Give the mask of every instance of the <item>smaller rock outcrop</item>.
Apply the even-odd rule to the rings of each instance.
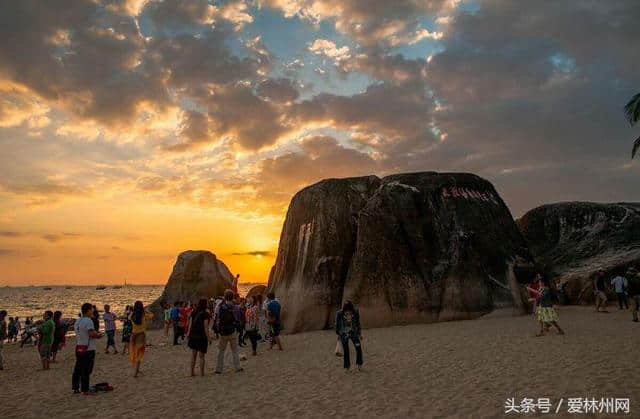
[[[266,296],[267,291],[267,287],[263,284],[259,284],[252,287],[248,292],[246,296],[247,299],[254,296],[259,295]]]
[[[558,290],[563,290],[568,304],[588,304],[594,301],[593,284],[594,277],[598,271],[603,271],[608,282],[615,274],[624,273],[629,266],[640,266],[640,203],[623,203],[605,204],[585,202],[571,202],[546,205],[531,210],[517,221],[520,228],[537,263],[541,265],[556,282]],[[609,297],[614,298],[613,291],[609,290]]]
[[[168,281],[162,294],[148,309],[155,314],[153,325],[160,328],[163,322],[161,302],[172,304],[177,300],[197,302],[199,298],[209,298],[222,295],[226,289],[233,289],[234,277],[225,264],[216,257],[212,252],[203,250],[196,251],[189,250],[179,254]]]

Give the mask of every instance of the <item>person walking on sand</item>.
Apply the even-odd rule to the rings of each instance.
[[[38,347],[42,363],[42,370],[49,370],[49,364],[51,353],[51,347],[53,343],[54,337],[55,325],[53,319],[53,312],[48,310],[43,314],[43,318],[44,322],[40,327],[40,334],[39,347]]]
[[[94,394],[89,392],[90,376],[93,370],[95,359],[96,347],[95,340],[101,338],[102,334],[95,329],[93,319],[93,306],[89,303],[84,303],[81,308],[82,317],[74,323],[74,329],[76,336],[76,345],[75,350],[76,360],[72,375],[72,389],[75,395],[81,392],[86,395]]]
[[[228,344],[231,348],[234,371],[239,372],[243,371],[240,365],[236,332],[239,321],[236,317],[236,312],[233,305],[234,293],[231,289],[227,289],[224,294],[224,301],[218,306],[216,315],[220,337],[218,343],[217,366],[216,364],[215,374],[222,374],[224,361],[224,355]]]
[[[169,304],[163,301],[162,305],[164,317],[164,321],[165,337],[167,337],[167,339],[169,335],[169,331],[171,324],[171,318],[170,316],[171,308]]]
[[[55,363],[58,351],[64,347],[67,330],[67,326],[62,323],[62,311],[56,311],[53,315],[53,321],[55,326],[54,333],[53,342],[51,348],[51,363]]]
[[[537,308],[537,304],[540,296],[541,280],[541,275],[537,274],[535,278],[527,287],[527,289],[529,296],[528,302],[532,304],[532,314],[536,315]]]
[[[6,317],[8,312],[5,310],[1,310],[0,313],[0,371],[4,369],[3,360],[3,350],[4,342],[8,337]]]
[[[558,324],[559,318],[557,312],[553,306],[551,291],[549,287],[549,281],[545,276],[542,280],[540,292],[539,308],[537,314],[537,319],[540,323],[540,329],[536,336],[542,336],[546,330],[547,332],[552,324],[555,327],[560,335],[564,335],[564,332]]]
[[[133,330],[133,326],[132,322],[130,318],[130,314],[132,313],[132,306],[127,305],[125,309],[125,315],[121,319],[123,327],[122,328],[122,345],[123,343],[122,351],[122,355],[126,355],[129,347],[131,335]]]
[[[188,347],[192,350],[191,365],[191,377],[195,376],[195,369],[196,359],[199,354],[200,360],[200,375],[204,377],[205,363],[205,356],[207,352],[208,346],[212,339],[209,331],[210,315],[207,309],[207,299],[200,299],[195,310],[191,313],[188,328]]]
[[[267,311],[268,321],[270,325],[271,338],[270,345],[271,350],[276,343],[280,351],[284,350],[283,349],[280,335],[281,327],[281,306],[275,296],[274,292],[269,292],[267,296],[270,301],[267,305],[266,309]]]
[[[606,308],[607,302],[607,298],[605,293],[605,289],[604,272],[600,271],[596,275],[594,281],[595,305],[596,305],[595,310],[597,312],[607,312]]]
[[[336,332],[342,344],[343,350],[343,366],[345,371],[349,371],[351,366],[349,347],[349,339],[353,343],[356,353],[356,365],[358,370],[361,370],[363,363],[363,354],[361,344],[362,337],[360,320],[358,311],[350,300],[346,300],[341,309],[336,314],[336,320],[335,324]]]
[[[638,322],[638,313],[640,306],[640,278],[637,272],[632,268],[627,269],[627,275],[628,283],[627,292],[631,300],[632,306],[632,318],[633,322]]]
[[[116,322],[117,316],[110,311],[110,305],[104,305],[104,310],[103,319],[105,327],[105,332],[107,337],[107,341],[105,350],[105,354],[109,354],[109,348],[113,347],[114,351],[114,355],[118,353],[115,342]]]
[[[254,295],[251,300],[251,304],[246,312],[246,319],[245,326],[246,334],[250,340],[252,351],[252,356],[257,356],[257,346],[259,338],[260,318],[260,313],[262,302],[262,295]]]
[[[179,324],[180,316],[180,301],[176,301],[173,307],[170,312],[170,318],[173,325],[173,345],[179,345],[179,340],[181,333]]]
[[[628,285],[628,279],[621,275],[617,275],[611,280],[611,284],[617,296],[620,311],[621,310],[629,308],[627,300],[626,289]]]
[[[132,322],[132,334],[130,339],[129,352],[129,360],[135,367],[134,379],[139,376],[141,364],[144,358],[146,345],[146,332],[147,322],[153,318],[153,314],[146,312],[143,303],[137,300],[134,304],[133,311],[129,316]]]

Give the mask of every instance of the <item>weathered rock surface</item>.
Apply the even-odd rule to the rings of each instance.
[[[162,295],[149,307],[154,314],[154,326],[160,327],[163,321],[160,303],[165,301],[172,305],[177,300],[197,302],[200,298],[209,298],[222,295],[226,289],[232,289],[234,278],[227,266],[210,251],[193,251],[189,250],[179,254]]]
[[[550,276],[561,284],[565,284],[565,290],[569,303],[584,304],[594,302],[593,279],[598,270],[604,271],[607,281],[615,274],[625,272],[629,266],[640,266],[640,203],[625,203],[605,204],[585,202],[571,202],[546,205],[531,210],[518,220],[520,228],[537,263],[543,266]],[[611,291],[610,298],[615,297]]]
[[[249,298],[257,295],[261,295],[266,296],[267,290],[267,289],[266,285],[260,284],[252,287],[247,293],[246,298]]]
[[[269,280],[269,289],[274,291],[283,305],[283,318],[286,331],[293,332],[326,328],[332,324],[336,309],[345,298],[351,298],[359,307],[365,328],[417,322],[428,322],[474,318],[498,308],[513,307],[518,312],[524,312],[526,299],[517,280],[524,282],[532,271],[533,263],[525,243],[509,211],[490,183],[474,175],[426,172],[390,176],[385,178],[369,177],[326,180],[301,190],[292,199],[282,231],[277,259]]]

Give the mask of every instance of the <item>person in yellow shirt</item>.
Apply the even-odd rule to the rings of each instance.
[[[132,332],[129,345],[129,359],[132,364],[135,365],[135,372],[134,377],[138,377],[141,363],[144,358],[146,342],[146,334],[147,322],[153,318],[153,314],[146,312],[143,303],[140,301],[136,301],[132,313],[128,314],[132,324]]]

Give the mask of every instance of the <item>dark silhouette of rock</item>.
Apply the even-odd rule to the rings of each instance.
[[[358,215],[368,199],[380,185],[380,179],[374,176],[325,180],[303,189],[294,195],[289,207],[281,235],[276,263],[270,273],[269,289],[275,291],[277,298],[284,303],[287,331],[315,330],[327,327],[333,319],[335,309],[341,302],[343,289],[349,266],[355,248]]]
[[[301,190],[292,199],[281,236],[278,255],[269,282],[269,289],[274,291],[282,304],[285,330],[292,332],[328,328],[332,323],[336,309],[345,298],[352,299],[359,307],[363,324],[368,327],[474,318],[498,308],[511,307],[520,313],[526,310],[526,297],[518,281],[525,282],[533,270],[533,263],[525,243],[508,209],[490,183],[474,175],[426,172],[388,176],[382,179],[373,176],[358,178],[326,180]]]
[[[223,295],[224,291],[233,287],[234,277],[225,264],[209,251],[190,251],[179,253],[168,281],[162,294],[149,308],[154,314],[154,326],[161,327],[163,320],[160,303],[164,301],[172,305],[177,300],[196,303],[201,298],[208,298]]]
[[[265,296],[267,292],[267,288],[266,285],[260,284],[252,287],[248,292],[245,298],[249,298],[257,295],[261,295]]]
[[[593,288],[593,279],[598,271],[602,271],[610,286],[610,280],[615,274],[624,273],[629,266],[640,266],[640,203],[623,203],[605,204],[585,202],[571,202],[546,205],[531,210],[517,221],[535,259],[556,282],[566,295],[568,303],[579,304],[592,303],[594,299]],[[613,298],[615,294],[609,289],[609,297]]]

